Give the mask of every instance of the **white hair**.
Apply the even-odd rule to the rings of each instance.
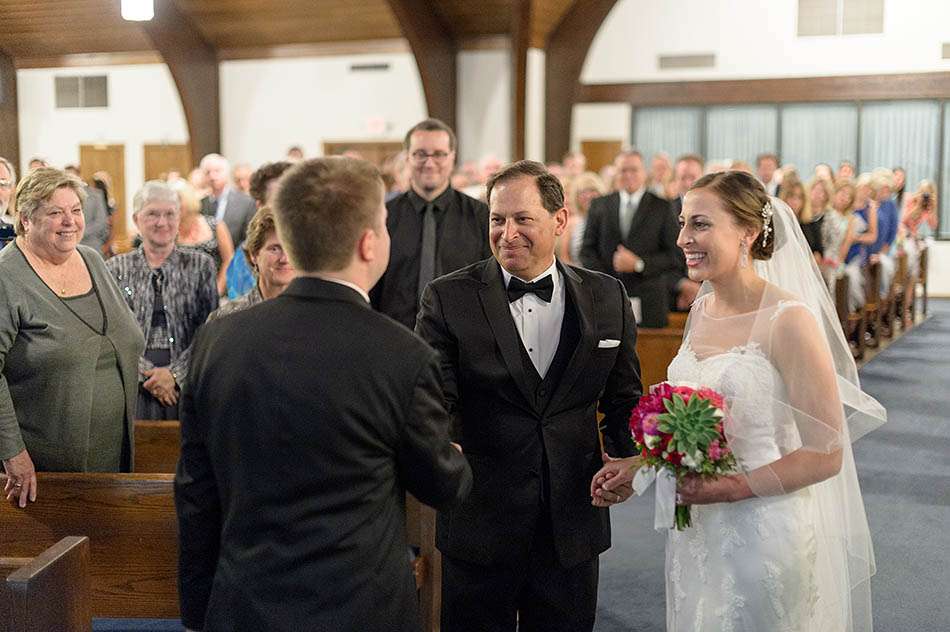
[[[139,213],[146,205],[154,202],[167,203],[173,204],[177,211],[180,207],[180,202],[178,194],[176,190],[166,182],[157,180],[152,180],[144,183],[142,187],[135,194],[133,198],[133,214]]]

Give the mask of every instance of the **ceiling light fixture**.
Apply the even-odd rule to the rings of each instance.
[[[146,21],[151,20],[154,16],[154,0],[121,0],[121,12],[122,18],[128,21]]]

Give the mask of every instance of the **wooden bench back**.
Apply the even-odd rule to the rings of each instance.
[[[62,539],[33,558],[0,558],[0,578],[6,578],[0,586],[0,629],[18,632],[44,632],[54,630],[69,632],[89,632],[92,628],[90,570],[90,543],[87,537],[68,536]]]
[[[680,327],[669,327],[658,329],[640,328],[637,333],[637,342],[636,349],[641,368],[641,379],[645,394],[651,386],[667,379],[667,369],[681,346],[684,333],[684,327]]]
[[[69,535],[83,535],[89,538],[91,547],[92,615],[98,617],[177,618],[179,614],[177,587],[177,523],[173,500],[172,475],[162,474],[38,473],[39,499],[23,510],[4,502],[0,503],[0,550],[5,556],[32,557]],[[0,475],[0,487],[6,481]]]

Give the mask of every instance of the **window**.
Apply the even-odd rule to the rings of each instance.
[[[798,0],[798,36],[829,36],[847,34],[883,33],[884,0]]]
[[[107,76],[81,76],[55,77],[55,96],[57,108],[75,108],[108,107],[108,91]]]

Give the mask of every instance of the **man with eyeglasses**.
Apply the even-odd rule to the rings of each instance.
[[[409,328],[414,328],[421,293],[430,280],[492,256],[488,240],[488,208],[486,204],[452,188],[450,182],[456,159],[456,137],[451,128],[439,119],[427,119],[413,126],[406,135],[404,143],[410,166],[410,189],[387,203],[387,225],[392,241],[389,266],[371,293],[371,300],[374,307]]]
[[[0,155],[0,248],[4,245],[15,238],[14,219],[9,212],[9,205],[15,189],[16,181],[16,177],[15,170],[11,162]]]

